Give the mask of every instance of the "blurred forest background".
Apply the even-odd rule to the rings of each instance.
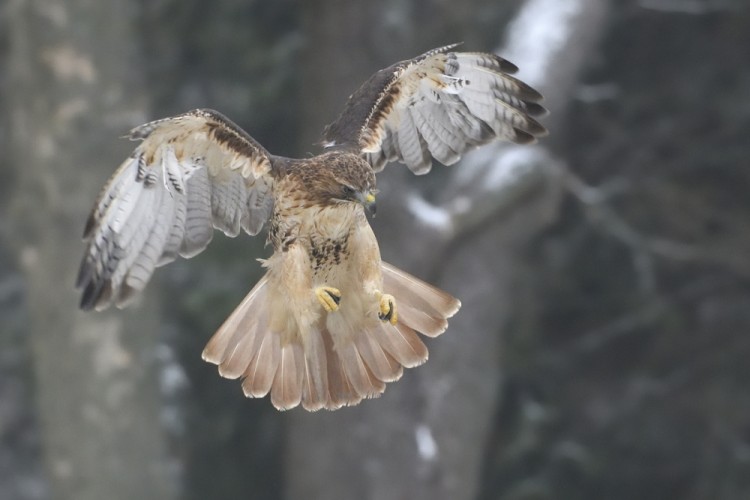
[[[7,0],[0,4],[0,349],[0,498],[9,500],[196,499],[467,499],[490,500],[595,499],[750,499],[750,83],[750,4],[745,0],[390,0],[386,1],[294,0]],[[442,337],[429,342],[431,361],[407,373],[379,399],[333,413],[276,412],[267,400],[245,400],[237,383],[224,380],[199,357],[205,342],[260,275],[255,258],[269,255],[262,237],[217,238],[203,255],[161,269],[139,303],[127,310],[82,314],[73,287],[85,217],[101,185],[134,146],[118,137],[144,121],[207,106],[225,112],[272,152],[293,157],[312,153],[323,125],[333,120],[349,94],[376,69],[457,40],[468,50],[494,50],[520,66],[520,75],[547,96],[549,137],[532,147],[490,146],[420,179],[394,165],[379,178],[380,210],[374,224],[385,259],[459,296],[465,305]]]

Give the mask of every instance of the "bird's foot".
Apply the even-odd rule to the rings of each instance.
[[[341,297],[341,292],[337,288],[326,286],[320,286],[315,289],[315,294],[322,307],[328,312],[334,312],[338,310]]]
[[[378,316],[380,320],[389,322],[395,325],[398,320],[398,316],[395,298],[389,294],[384,294],[381,292],[377,291],[376,296],[379,301],[379,312]]]

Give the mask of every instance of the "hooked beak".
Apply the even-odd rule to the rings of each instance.
[[[376,213],[376,195],[372,192],[368,192],[360,195],[360,202],[369,214],[375,217]]]

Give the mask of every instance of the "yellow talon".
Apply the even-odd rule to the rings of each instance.
[[[334,312],[338,310],[341,297],[341,292],[336,288],[326,286],[316,287],[315,292],[316,296],[324,309],[328,312]]]
[[[389,294],[379,294],[380,307],[379,318],[383,321],[388,321],[395,326],[398,320],[398,316],[395,298]]]

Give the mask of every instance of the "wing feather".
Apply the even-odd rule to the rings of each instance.
[[[273,196],[272,156],[240,128],[222,115],[212,110],[195,110],[185,114],[149,123],[132,130],[128,137],[142,141],[131,156],[121,165],[101,192],[87,221],[84,233],[86,247],[76,285],[83,290],[81,305],[83,309],[103,309],[114,303],[120,308],[146,286],[155,268],[174,260],[176,256],[191,257],[203,250],[211,240],[215,228],[235,237],[243,229],[251,235],[257,234],[272,212]]]
[[[421,174],[430,170],[431,161],[426,152],[445,165],[453,164],[470,149],[497,139],[526,144],[546,134],[546,129],[534,119],[547,112],[540,104],[541,94],[511,74],[517,71],[517,66],[493,54],[462,52],[454,52],[455,44],[430,51],[414,59],[401,62],[377,72],[350,97],[341,115],[325,129],[323,144],[327,147],[338,147],[358,152],[378,171],[389,161],[396,160],[406,164],[414,173]],[[420,143],[414,139],[415,130]]]
[[[236,237],[240,232],[243,215],[247,208],[247,193],[244,179],[239,175],[230,175],[226,181],[218,183],[213,183],[211,193],[212,221],[214,227],[221,230],[229,237]]]
[[[439,122],[431,112],[430,107],[426,106],[415,106],[411,111],[414,121],[426,143],[430,152],[435,159],[447,165],[455,163],[459,158],[457,154],[444,139],[445,134],[443,130],[439,130]],[[432,167],[430,163],[427,172]]]
[[[400,149],[403,155],[404,161],[416,174],[426,173],[431,169],[431,159],[428,147],[424,139],[419,132],[418,128],[409,111],[402,112],[402,119],[397,133]]]
[[[185,237],[186,226],[187,206],[186,196],[184,195],[177,195],[173,197],[173,211],[167,238],[161,255],[157,263],[157,267],[162,266],[176,259],[179,254],[180,247]]]
[[[114,233],[114,237],[121,240],[124,254],[111,278],[112,287],[115,303],[119,305],[125,305],[132,297],[131,287],[125,283],[125,278],[140,254],[154,224],[159,204],[158,196],[160,191],[153,185],[147,185],[142,190],[135,208],[130,214],[124,227],[120,233]],[[103,308],[97,304],[97,311]]]
[[[168,193],[161,189],[155,189],[153,205],[156,209],[155,214],[155,219],[140,251],[127,273],[125,281],[128,286],[136,290],[142,290],[145,286],[159,261],[167,242],[169,235],[169,226],[174,215],[174,198]]]
[[[208,245],[213,237],[211,198],[211,183],[207,169],[199,167],[187,181],[187,192],[190,193],[186,201],[186,218],[184,228],[184,234],[179,253],[181,257],[189,258],[198,254]]]

